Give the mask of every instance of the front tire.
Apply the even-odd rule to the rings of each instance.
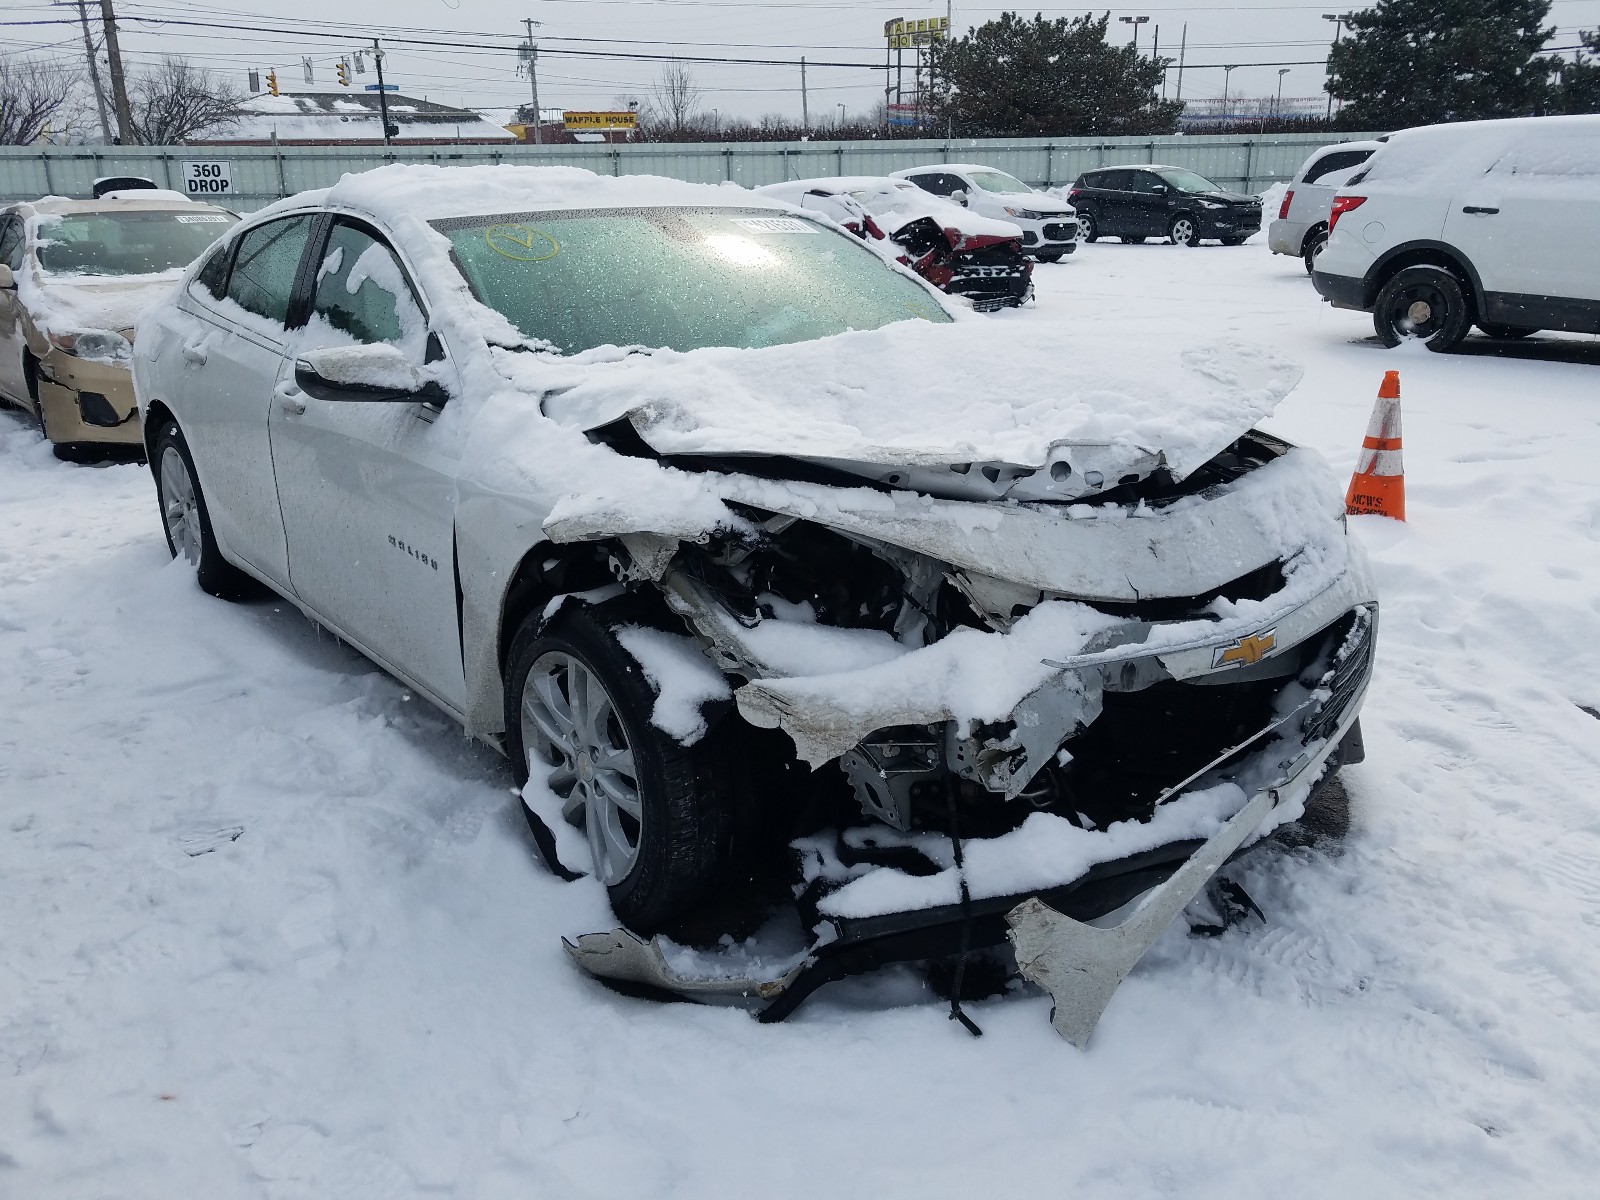
[[[1042,253],[1035,256],[1037,261],[1041,263],[1055,263],[1061,260],[1065,252],[1061,251],[1048,252]]]
[[[169,549],[174,559],[182,557],[194,567],[196,580],[201,589],[211,595],[228,600],[243,598],[254,590],[253,580],[223,558],[213,532],[204,496],[197,479],[190,451],[176,423],[169,420],[155,438],[153,460],[160,512]]]
[[[1402,268],[1384,284],[1374,305],[1373,316],[1375,332],[1384,345],[1392,348],[1409,339],[1420,339],[1433,352],[1446,352],[1457,346],[1466,335],[1472,323],[1470,305],[1460,281],[1446,269],[1428,264]]]
[[[1193,217],[1181,214],[1174,218],[1169,227],[1169,237],[1173,244],[1195,247],[1200,244],[1199,226]]]
[[[629,928],[648,934],[684,918],[727,878],[733,857],[736,779],[732,756],[714,730],[692,746],[684,746],[650,722],[658,694],[597,609],[573,606],[546,623],[536,616],[523,626],[512,644],[506,678],[506,749],[519,785],[535,770],[546,772],[568,820],[584,829],[592,852],[594,874],[607,887],[614,912]]]
[[[1080,240],[1086,243],[1093,243],[1100,237],[1097,227],[1096,219],[1093,213],[1079,210],[1078,217]]]

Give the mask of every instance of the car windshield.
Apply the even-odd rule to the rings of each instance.
[[[860,189],[847,193],[870,213],[877,215],[889,212],[903,206],[912,193],[921,193],[921,189],[911,184]]]
[[[850,330],[868,330],[910,318],[943,322],[951,319],[921,285],[896,271],[858,241],[813,221],[757,209],[653,208],[604,211],[552,212],[439,221],[434,224],[452,243],[455,260],[479,299],[511,320],[526,336],[571,354],[606,344],[687,350],[712,346],[750,348],[807,341]]]
[[[969,171],[970,179],[984,190],[993,193],[1008,194],[1031,193],[1033,189],[1010,175],[996,170]]]
[[[1219,192],[1223,190],[1220,186],[1194,172],[1181,168],[1169,168],[1158,172],[1159,176],[1172,186],[1183,192],[1202,194]]]
[[[121,276],[155,273],[188,266],[238,218],[216,210],[200,209],[194,212],[130,211],[111,213],[73,213],[41,221],[36,251],[40,269],[51,275]]]

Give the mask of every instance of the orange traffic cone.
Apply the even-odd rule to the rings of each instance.
[[[1381,385],[1363,445],[1363,449],[1346,495],[1347,512],[1352,515],[1377,514],[1405,521],[1405,497],[1402,449],[1399,372],[1387,371]]]

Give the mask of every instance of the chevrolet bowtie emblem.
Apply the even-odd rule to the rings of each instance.
[[[1224,667],[1250,665],[1260,662],[1276,646],[1276,629],[1246,636],[1228,644],[1215,648],[1212,667]]]

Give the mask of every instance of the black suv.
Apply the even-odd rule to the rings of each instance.
[[[1077,211],[1082,241],[1093,241],[1102,236],[1118,236],[1123,242],[1141,242],[1151,237],[1168,237],[1175,243],[1196,246],[1204,237],[1219,240],[1225,245],[1239,245],[1261,228],[1262,212],[1260,198],[1227,191],[1185,167],[1141,165],[1098,169],[1080,175],[1067,197]]]

